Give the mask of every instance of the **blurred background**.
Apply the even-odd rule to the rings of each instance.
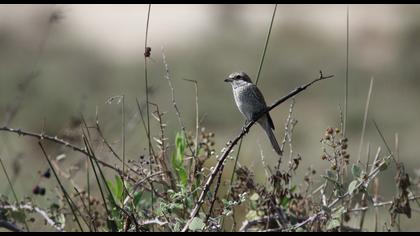
[[[104,134],[117,151],[121,153],[121,104],[105,102],[112,96],[125,95],[127,126],[127,158],[136,159],[146,152],[145,132],[136,105],[136,97],[143,105],[145,100],[144,65],[144,41],[148,5],[11,5],[1,4],[0,10],[0,123],[9,127],[64,137],[76,144],[80,144],[79,118],[82,113],[89,125],[94,125],[97,113]],[[229,74],[236,71],[245,71],[255,80],[274,5],[151,5],[148,46],[152,49],[148,67],[150,100],[159,105],[160,111],[165,111],[166,133],[173,141],[180,128],[176,118],[162,60],[162,47],[165,53],[175,91],[176,101],[188,131],[195,133],[195,92],[193,84],[182,79],[196,80],[198,84],[199,116],[202,125],[208,131],[215,132],[217,152],[241,130],[244,120],[234,104],[231,87],[222,80]],[[366,144],[370,142],[372,153],[381,145],[384,156],[386,149],[371,121],[375,119],[393,150],[396,132],[399,136],[399,153],[408,173],[414,180],[419,167],[420,111],[418,107],[420,96],[420,5],[350,5],[348,120],[347,133],[352,161],[357,159],[365,105],[371,77],[374,81],[362,154],[362,162],[366,157]],[[259,85],[269,104],[298,86],[319,76],[319,69],[326,75],[335,74],[334,79],[316,84],[307,91],[297,96],[293,115],[298,121],[293,138],[293,152],[303,157],[295,182],[299,182],[309,166],[321,171],[329,166],[328,162],[321,161],[322,148],[320,141],[327,127],[340,127],[340,110],[344,103],[346,60],[346,5],[278,5]],[[45,198],[31,196],[31,189],[39,180],[37,173],[46,169],[47,165],[35,140],[2,132],[0,136],[0,155],[11,173],[18,195],[35,197],[39,205],[48,202],[53,193]],[[265,179],[258,143],[261,145],[267,164],[273,166],[278,160],[261,128],[255,126],[243,141],[240,164],[249,166],[256,174],[257,179],[263,183]],[[283,127],[288,114],[288,102],[271,111],[279,143],[283,137]],[[49,155],[56,156],[64,153],[73,157],[64,160],[70,167],[83,158],[54,145],[48,145]],[[412,220],[401,217],[403,229],[418,230],[418,212],[413,212]],[[384,200],[391,200],[396,186],[382,184],[380,191]],[[381,180],[385,183],[393,181],[395,169],[383,173]],[[11,194],[1,174],[0,193]],[[152,119],[152,135],[159,135],[158,124]],[[224,174],[230,177],[233,162],[229,162]],[[383,210],[381,220],[389,220],[389,214]],[[103,147],[104,158],[111,158]]]

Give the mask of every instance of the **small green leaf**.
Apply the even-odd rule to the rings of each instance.
[[[186,171],[185,168],[179,168],[178,173],[180,180],[181,183],[184,188],[187,186],[187,180],[188,176]]]
[[[254,210],[250,210],[246,215],[247,216],[245,216],[248,221],[252,221],[256,220],[260,218],[257,213],[258,212]]]
[[[177,232],[181,230],[181,226],[180,222],[176,222],[173,228],[175,233],[176,232]]]
[[[57,222],[62,226],[64,226],[66,222],[66,218],[64,214],[59,214],[57,217]]]
[[[189,226],[189,229],[192,231],[201,231],[205,226],[205,225],[202,219],[197,217],[194,217]]]
[[[138,208],[138,206],[142,197],[142,192],[138,191],[140,192],[135,192],[134,195],[133,202],[135,207]]]
[[[253,201],[258,201],[258,200],[260,197],[258,193],[255,193],[251,195],[250,200]]]
[[[331,215],[333,219],[334,218],[340,218],[341,216],[345,211],[345,207],[341,206],[343,207],[341,207],[337,210]]]
[[[289,202],[290,202],[290,198],[286,197],[283,197],[283,198],[281,202],[281,206],[286,207],[287,207]]]
[[[327,223],[326,228],[327,230],[331,230],[340,226],[340,221],[338,219],[334,218],[330,219]]]
[[[327,177],[332,180],[334,181],[338,178],[337,177],[336,173],[330,170],[326,170]]]
[[[295,231],[296,232],[306,232],[302,227],[298,227]]]
[[[361,177],[361,172],[362,172],[361,168],[357,165],[353,164],[351,171],[354,178],[357,179]]]
[[[358,183],[360,182],[358,180],[354,180],[349,184],[348,189],[349,194],[352,194],[356,188]]]

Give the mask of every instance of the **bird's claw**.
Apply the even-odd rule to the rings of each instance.
[[[247,131],[246,126],[244,126],[241,128],[242,132],[246,133]]]

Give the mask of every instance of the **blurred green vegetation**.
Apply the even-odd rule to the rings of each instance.
[[[97,106],[99,120],[105,135],[117,151],[121,153],[121,105],[104,103],[110,96],[125,95],[127,123],[127,157],[133,160],[146,153],[147,141],[135,102],[136,97],[144,104],[145,95],[143,55],[139,51],[138,58],[128,61],[115,58],[85,42],[66,28],[65,22],[69,20],[65,13],[63,19],[54,25],[48,35],[44,50],[38,57],[37,48],[43,33],[22,40],[11,24],[7,28],[4,22],[0,28],[0,114],[6,114],[8,105],[13,103],[20,91],[18,85],[31,71],[32,65],[36,63],[39,74],[28,86],[16,116],[8,126],[36,132],[45,131],[53,136],[79,135],[78,127],[71,127],[71,121],[83,114],[89,124],[94,125]],[[350,47],[348,133],[351,158],[356,159],[362,126],[364,108],[371,76],[375,79],[365,138],[371,145],[373,153],[378,145],[383,145],[370,120],[374,118],[382,129],[389,144],[394,147],[394,134],[398,132],[400,139],[400,158],[406,165],[408,173],[413,174],[420,165],[418,160],[420,131],[420,113],[418,107],[420,96],[420,6],[395,5],[383,14],[394,14],[401,18],[401,26],[394,30],[387,30],[386,22],[376,24],[357,24],[357,29],[350,23]],[[255,78],[269,23],[271,7],[267,6],[266,20],[259,24],[248,24],[243,9],[253,6],[207,6],[212,22],[201,22],[212,26],[206,31],[197,29],[183,42],[164,47],[175,90],[176,101],[188,131],[194,134],[195,120],[195,93],[193,85],[183,79],[197,80],[198,84],[199,113],[202,126],[216,134],[216,150],[220,150],[228,140],[239,132],[244,120],[234,104],[231,88],[223,82],[224,77],[234,71],[245,71]],[[294,135],[294,151],[302,156],[299,179],[310,165],[319,170],[329,165],[320,161],[321,147],[319,141],[326,127],[340,127],[339,107],[343,108],[344,96],[345,54],[345,5],[339,17],[331,17],[331,21],[342,21],[343,28],[328,35],[328,25],[320,31],[320,25],[306,24],[309,20],[282,22],[287,17],[304,11],[280,5],[271,38],[259,85],[269,103],[282,96],[299,85],[317,77],[320,69],[326,74],[335,74],[335,79],[318,84],[296,98],[294,116],[298,121]],[[21,169],[16,175],[16,190],[20,196],[30,195],[32,186],[36,183],[36,173],[47,166],[36,143],[31,139],[1,132],[0,154],[9,166],[18,165]],[[164,68],[160,49],[162,45],[156,44],[151,35],[152,60],[149,64],[150,100],[159,105],[159,110],[168,112],[164,117],[168,125],[167,134],[172,138],[180,130],[171,101],[170,89],[164,77]],[[260,127],[255,127],[245,138],[240,161],[242,165],[252,166],[258,180],[265,181],[256,140],[262,144],[267,164],[271,165],[277,162],[275,153],[271,149]],[[285,104],[270,112],[276,127],[276,135],[280,141],[289,106]],[[403,220],[402,226],[409,230],[420,230],[416,222],[419,218],[417,211],[411,220]],[[358,14],[359,6],[351,9],[350,22],[357,21],[353,16],[369,21],[369,15]],[[51,155],[59,155],[66,150],[54,145],[47,145]],[[389,199],[394,191],[385,184],[380,189],[385,199]],[[79,161],[77,153],[74,158],[67,158],[64,163],[73,164]],[[229,179],[233,163],[229,162],[224,175]],[[158,124],[152,118],[153,135],[158,135]],[[4,181],[0,181],[0,190],[3,194],[8,187]],[[382,177],[383,182],[393,181],[393,175]],[[103,158],[111,157],[103,147]],[[80,139],[75,138],[74,142],[80,145]],[[118,37],[110,32],[107,37]],[[41,204],[48,199],[37,199]],[[310,6],[301,7],[311,11]],[[373,12],[376,7],[369,6]],[[381,217],[388,217],[385,212]]]

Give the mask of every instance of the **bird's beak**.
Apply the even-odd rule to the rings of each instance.
[[[233,80],[229,78],[227,78],[223,81],[226,82],[232,82]]]

